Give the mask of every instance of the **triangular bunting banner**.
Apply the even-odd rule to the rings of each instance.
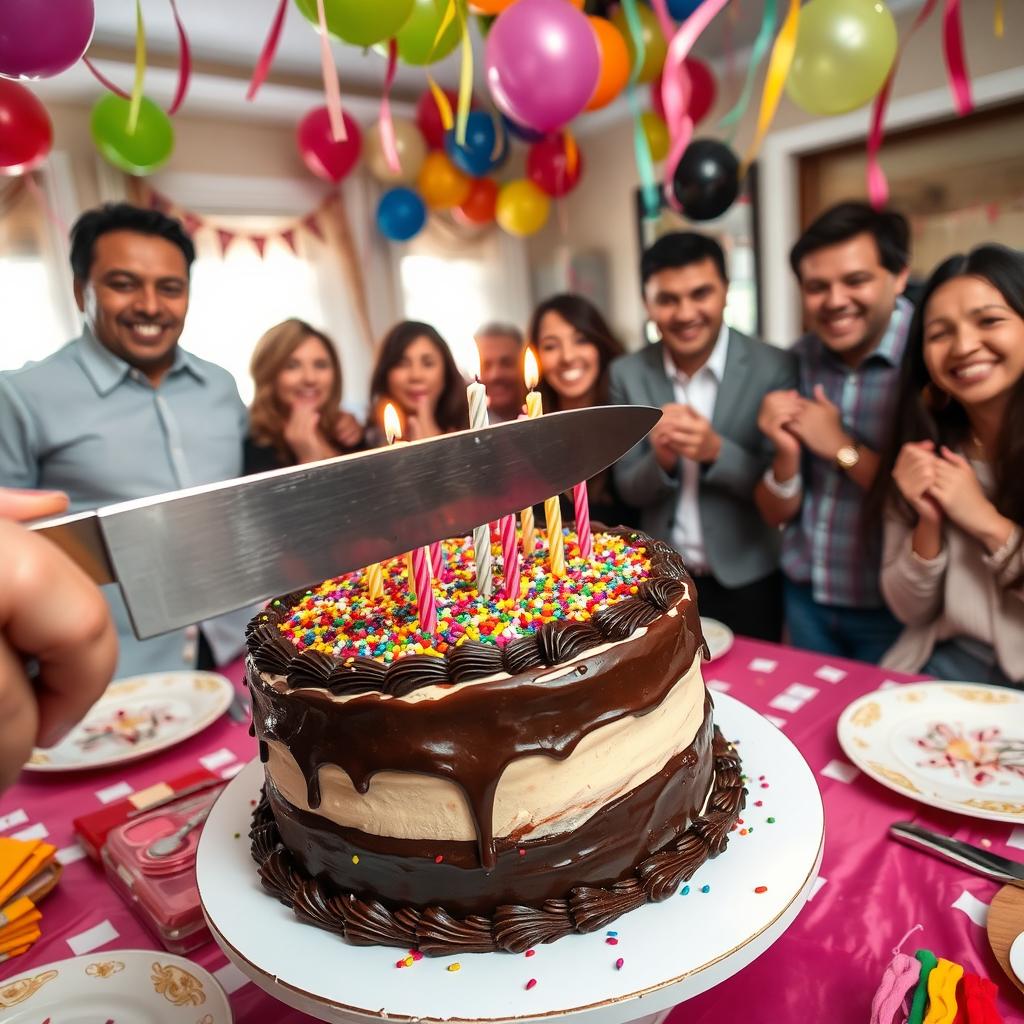
[[[216,231],[222,257],[225,256],[228,248],[237,235],[235,233],[224,229],[218,228]]]
[[[261,259],[264,257],[267,240],[267,236],[261,235],[251,235],[250,239],[255,247]]]

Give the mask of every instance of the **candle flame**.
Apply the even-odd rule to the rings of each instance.
[[[539,370],[537,358],[531,346],[525,349],[524,364],[524,378],[527,389],[532,391],[536,388],[539,380]]]
[[[474,380],[479,380],[481,371],[481,360],[478,346],[475,340],[468,348],[465,364],[470,376]]]
[[[402,431],[400,419],[396,410],[393,404],[389,402],[386,406],[384,412],[384,429],[388,444],[393,444],[396,439],[401,439],[402,435]]]

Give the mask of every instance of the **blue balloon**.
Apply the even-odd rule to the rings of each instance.
[[[448,130],[445,134],[445,150],[452,162],[461,170],[472,177],[483,177],[495,166],[492,157],[496,140],[496,131],[492,118],[485,111],[471,111],[468,117],[464,145],[459,145],[455,139],[455,128]]]
[[[378,204],[376,215],[377,225],[384,236],[393,241],[406,241],[418,234],[425,224],[427,214],[425,206],[420,196],[410,189],[403,187],[396,187],[383,194]]]
[[[546,138],[545,133],[528,128],[518,124],[502,113],[502,120],[508,133],[519,140],[530,143],[538,142]]]
[[[700,7],[703,0],[668,0],[668,9],[671,16],[678,21],[683,21],[696,11]]]

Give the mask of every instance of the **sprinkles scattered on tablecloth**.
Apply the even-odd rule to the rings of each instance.
[[[754,888],[754,892],[757,894],[762,894],[767,892],[767,886],[763,885],[760,885]]]
[[[529,990],[536,986],[537,982],[536,978],[532,978],[527,981],[525,988],[527,990]]]
[[[456,963],[449,964],[446,969],[449,972],[458,972],[461,968],[461,964],[458,962],[454,962]]]
[[[621,970],[624,964],[624,958],[620,957],[615,962],[615,966],[616,970]]]
[[[689,894],[690,890],[690,885],[684,885],[680,891],[680,895],[685,896]]]
[[[574,532],[566,531],[566,575],[556,578],[547,571],[547,543],[539,530],[534,553],[522,561],[521,597],[511,602],[500,597],[499,587],[492,598],[481,599],[476,591],[474,553],[469,537],[443,541],[443,567],[433,587],[437,604],[437,630],[431,635],[420,630],[404,556],[384,561],[384,598],[371,601],[361,571],[328,580],[305,595],[278,628],[301,651],[311,649],[343,658],[361,656],[388,663],[408,653],[443,654],[466,637],[501,647],[517,637],[534,633],[546,622],[562,619],[585,622],[599,609],[636,593],[637,585],[650,576],[650,561],[645,548],[615,534],[594,534],[592,560],[582,560]],[[501,575],[501,548],[495,532],[491,534],[496,577]]]
[[[709,884],[706,884],[701,887],[700,891],[705,894],[709,892],[711,888]]]

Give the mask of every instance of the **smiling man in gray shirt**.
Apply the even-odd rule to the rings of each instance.
[[[46,359],[0,375],[0,486],[64,490],[75,511],[238,476],[242,469],[242,444],[248,416],[229,372],[178,347],[188,308],[193,245],[179,222],[160,213],[122,204],[110,204],[84,213],[72,228],[71,260],[76,300],[86,322],[83,334]],[[230,657],[235,624],[226,629],[216,620],[209,624],[144,641],[135,640],[117,587],[104,588],[117,625],[121,652],[117,675],[196,667],[202,639],[208,640],[220,661]],[[54,615],[60,615],[60,594],[54,594]]]

